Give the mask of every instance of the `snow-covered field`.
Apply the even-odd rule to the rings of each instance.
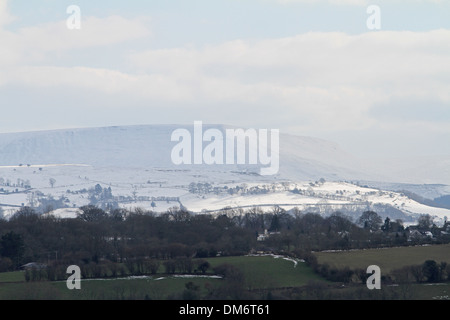
[[[138,208],[157,212],[164,212],[174,207],[182,206],[188,210],[197,213],[219,211],[224,208],[245,209],[257,207],[265,211],[271,211],[276,206],[288,210],[295,208],[303,212],[312,211],[326,214],[335,211],[355,210],[359,212],[380,205],[389,205],[415,220],[420,214],[430,214],[439,222],[450,216],[450,210],[423,205],[407,197],[402,193],[361,186],[347,182],[307,181],[269,181],[235,173],[198,170],[168,171],[159,169],[103,167],[68,165],[67,166],[9,167],[0,167],[0,180],[4,185],[0,185],[0,203],[3,209],[3,216],[8,217],[23,205],[38,207],[40,199],[52,197],[56,199],[63,198],[66,208],[55,209],[52,213],[61,217],[76,217],[79,207],[91,203],[87,191],[99,185],[103,188],[111,188],[113,199],[123,199],[118,201],[119,207],[134,210]],[[208,191],[200,190],[193,193],[192,184],[208,185]],[[23,188],[23,180],[28,186]]]

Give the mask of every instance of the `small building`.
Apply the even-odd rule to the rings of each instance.
[[[276,234],[280,234],[280,232],[269,232],[267,231],[269,230],[265,229],[263,234],[258,234],[257,239],[257,241],[264,241],[270,237],[272,235]]]
[[[419,240],[429,238],[429,239],[433,239],[434,237],[432,232],[428,231],[420,231],[416,229],[411,229],[409,230],[408,241],[410,241]]]
[[[422,234],[424,234],[424,236],[431,238],[433,238],[433,236],[432,232],[428,231],[426,231]]]

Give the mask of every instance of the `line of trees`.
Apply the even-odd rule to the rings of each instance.
[[[156,260],[167,261],[178,261],[178,266],[174,269],[188,271],[195,269],[187,264],[180,268],[180,262],[187,259],[213,257],[220,255],[242,255],[254,251],[292,252],[298,250],[305,252],[334,249],[355,249],[376,247],[382,245],[400,245],[408,243],[405,230],[399,221],[382,220],[375,212],[364,212],[356,222],[341,213],[336,213],[326,217],[315,213],[287,212],[275,206],[269,213],[254,207],[238,213],[225,210],[217,215],[205,214],[194,215],[179,209],[172,209],[163,214],[155,214],[150,211],[138,210],[130,211],[119,209],[107,211],[94,206],[81,207],[79,217],[72,219],[61,219],[48,214],[40,215],[30,208],[23,207],[7,221],[0,219],[0,271],[16,270],[22,265],[29,262],[76,264],[88,266],[94,264],[119,263],[124,264],[134,273],[149,273],[151,263]],[[257,236],[266,230],[271,234],[263,241],[257,241]],[[168,262],[166,267],[168,271],[173,269]],[[108,265],[110,271],[117,275],[119,270],[112,271]]]
[[[87,265],[91,263],[99,264],[107,261],[121,263],[152,259],[167,260],[197,257],[209,257],[219,255],[241,255],[249,252],[256,241],[253,231],[236,225],[229,218],[222,216],[217,218],[209,215],[192,215],[182,210],[171,210],[165,214],[158,215],[140,210],[130,212],[123,210],[115,210],[108,212],[93,206],[82,207],[79,217],[74,219],[62,219],[49,215],[38,215],[32,209],[24,207],[8,220],[0,220],[0,271],[13,270],[28,262],[39,262],[48,263],[54,261],[63,262],[67,265],[72,264]]]
[[[393,270],[382,276],[382,281],[386,284],[390,284],[429,283],[448,282],[450,281],[450,265],[445,262],[438,263],[434,260],[427,260],[422,264],[406,266]],[[326,263],[320,264],[314,259],[310,259],[309,264],[313,269],[313,270],[329,281],[345,283],[360,283],[365,284],[370,275],[363,269],[352,269],[349,267],[337,268]]]

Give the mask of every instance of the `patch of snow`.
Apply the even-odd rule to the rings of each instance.
[[[306,261],[302,259],[296,259],[280,255],[271,254],[267,253],[262,253],[260,254],[251,254],[247,256],[270,256],[274,258],[274,259],[278,259],[280,258],[287,261],[293,262],[294,266],[294,268],[297,266],[298,262],[304,263]]]

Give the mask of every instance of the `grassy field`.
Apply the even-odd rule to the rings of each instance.
[[[185,291],[187,283],[192,282],[197,288],[196,294],[201,297],[206,295],[208,291],[221,286],[225,280],[214,278],[186,278],[157,274],[151,277],[127,279],[81,280],[81,290],[68,290],[65,282],[46,282],[26,283],[22,272],[0,273],[0,299],[81,299],[85,300],[94,299],[152,299],[161,300],[173,298],[180,298]],[[206,259],[210,262],[211,267],[207,275],[212,275],[212,269],[221,264],[228,264],[236,266],[244,275],[244,288],[254,290],[272,288],[295,287],[307,284],[309,280],[318,280],[322,279],[303,263],[293,264],[295,262],[269,256],[241,256],[237,257],[221,257]]]
[[[20,271],[15,271],[13,272],[6,272],[0,273],[0,283],[21,282],[25,281],[25,279],[24,272]]]
[[[382,286],[380,290],[368,290],[364,285],[352,286],[347,286],[339,288],[333,288],[323,293],[324,299],[330,299],[334,300],[341,299],[370,300],[450,300],[450,283],[441,283],[433,285],[423,284],[404,284],[393,286]]]
[[[327,263],[331,266],[340,268],[348,266],[352,269],[358,268],[365,269],[370,265],[378,265],[381,269],[382,273],[384,272],[388,273],[394,269],[400,268],[404,266],[422,264],[427,260],[434,260],[438,263],[444,261],[450,264],[450,244],[444,245],[423,246],[405,247],[400,247],[381,249],[374,249],[347,251],[331,252],[316,252],[315,254],[318,259],[319,264]]]
[[[249,256],[245,257],[225,257],[210,259],[208,260],[213,268],[219,264],[228,263],[236,266],[242,270],[245,276],[247,286],[251,289],[261,289],[279,287],[291,287],[304,285],[311,280],[322,280],[319,276],[313,272],[313,270],[300,262],[295,265],[293,261],[284,260],[283,258],[275,258],[272,256]]]
[[[205,297],[212,291],[222,288],[227,282],[223,279],[203,277],[186,278],[172,275],[160,274],[144,277],[109,279],[86,279],[81,281],[81,290],[68,290],[65,281],[57,282],[25,282],[24,272],[14,272],[0,273],[0,300],[33,300],[46,299],[97,300],[144,299],[161,300],[190,298],[186,285],[190,282],[196,287],[195,294],[198,298]],[[250,290],[254,292],[261,292],[269,290],[280,292],[289,288],[306,288],[305,290],[317,290],[312,287],[307,289],[312,284],[322,283],[322,288],[329,290],[318,296],[336,298],[367,298],[368,289],[363,285],[339,286],[338,284],[325,281],[302,262],[295,263],[291,261],[271,256],[240,256],[238,257],[220,257],[207,259],[212,266],[206,275],[213,275],[212,268],[222,264],[229,264],[238,268],[244,275],[242,290]],[[366,250],[343,252],[326,252],[316,253],[320,263],[327,262],[331,265],[342,267],[347,265],[352,268],[365,268],[371,264],[378,264],[383,272],[406,265],[419,264],[428,259],[433,259],[437,261],[450,261],[450,245],[442,246],[412,247]],[[385,286],[380,290],[372,290],[370,294],[376,299],[448,299],[450,295],[450,283],[436,285],[416,284],[408,284],[396,286]]]

